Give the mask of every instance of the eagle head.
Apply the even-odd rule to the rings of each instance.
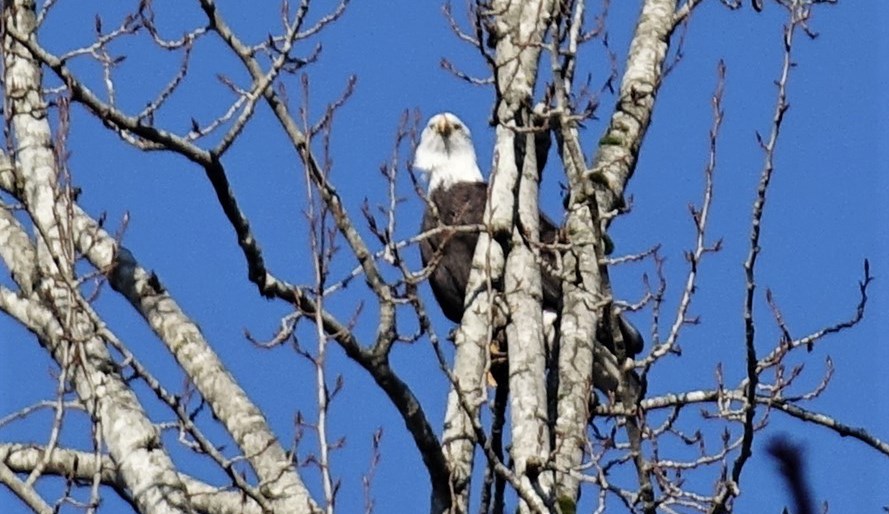
[[[413,166],[428,175],[430,192],[440,187],[445,189],[458,182],[482,182],[483,178],[477,164],[475,152],[469,129],[456,115],[446,112],[433,116],[422,131],[421,139],[414,156]]]

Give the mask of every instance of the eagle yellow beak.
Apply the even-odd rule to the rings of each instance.
[[[453,126],[446,117],[442,116],[436,121],[435,130],[444,137],[448,137],[453,130]]]

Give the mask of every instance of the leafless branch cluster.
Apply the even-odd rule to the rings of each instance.
[[[676,311],[668,314],[664,262],[659,247],[624,257],[610,257],[609,224],[629,209],[623,195],[634,172],[663,76],[682,59],[681,49],[667,55],[677,27],[686,27],[700,0],[645,0],[622,71],[607,31],[608,0],[590,24],[583,0],[479,0],[468,3],[466,23],[449,3],[443,14],[458,38],[476,49],[491,75],[475,78],[445,57],[440,65],[469,84],[494,88],[491,121],[497,135],[484,225],[442,228],[404,240],[397,229],[400,177],[405,168],[420,197],[423,189],[403,157],[415,142],[419,116],[405,112],[396,131],[390,158],[380,168],[386,198],[353,209],[334,185],[330,139],[340,110],[357,88],[352,76],[318,114],[312,111],[311,66],[323,56],[316,37],[344,14],[349,2],[341,0],[320,17],[310,16],[310,0],[280,4],[280,31],[252,43],[231,28],[230,15],[213,0],[197,0],[202,18],[176,37],[168,34],[151,0],[144,0],[114,23],[96,15],[92,41],[59,53],[42,45],[41,30],[60,2],[9,0],[2,11],[5,152],[0,153],[0,254],[15,287],[0,286],[0,310],[31,332],[54,361],[54,396],[0,418],[0,429],[48,410],[52,425],[40,444],[0,443],[0,482],[35,512],[53,512],[66,504],[94,513],[108,488],[139,512],[335,512],[341,487],[330,456],[343,445],[329,415],[346,381],[330,365],[330,352],[337,347],[372,378],[401,416],[429,476],[431,512],[469,512],[471,481],[483,479],[480,513],[504,513],[514,493],[520,512],[576,512],[581,493],[592,496],[596,513],[619,505],[632,512],[730,512],[756,435],[776,411],[860,440],[889,456],[889,442],[805,406],[829,386],[832,362],[817,387],[801,392],[796,382],[804,370],[787,359],[862,320],[872,279],[867,261],[854,316],[795,338],[771,290],[765,297],[782,336],[767,352],[757,332],[757,268],[767,195],[787,106],[794,37],[814,34],[807,23],[815,1],[778,0],[789,14],[770,134],[759,138],[764,160],[752,214],[744,304],[746,372],[738,383],[727,383],[720,366],[702,389],[646,396],[645,384],[652,368],[680,355],[683,328],[696,323],[693,306],[704,258],[722,247],[707,232],[714,196],[726,69],[718,64],[702,204],[689,206],[694,238]],[[261,296],[289,307],[270,341],[246,336],[259,349],[290,345],[314,369],[314,414],[295,414],[293,441],[289,447],[273,432],[262,411],[235,380],[200,329],[164,287],[162,280],[122,244],[127,218],[114,233],[80,207],[67,153],[71,104],[85,108],[125,143],[138,149],[180,155],[204,172],[243,256],[247,277]],[[260,241],[228,178],[227,156],[260,109],[269,113],[299,159],[312,272],[311,284],[293,284],[266,263]],[[418,270],[405,249],[439,232],[479,231],[463,320],[448,348],[434,326],[419,288],[437,263]],[[93,302],[107,286],[127,300],[178,364],[186,380],[178,393],[158,378],[96,310]],[[210,39],[223,46],[245,79],[219,74],[216,82],[230,96],[210,119],[181,119],[173,102],[190,81],[197,47]],[[391,364],[398,344],[428,340],[450,388],[443,428],[437,431],[413,389]],[[138,111],[126,109],[119,77],[125,42],[139,39],[180,62],[159,89],[145,95]],[[539,241],[538,186],[553,145],[568,184],[563,240],[549,249]],[[549,271],[561,277],[564,297],[556,338],[548,336],[540,298],[541,249],[560,254]],[[649,263],[658,279],[636,303],[621,301],[611,287],[610,267],[626,262]],[[222,472],[228,484],[219,487],[182,471],[164,443],[168,435]],[[619,328],[621,310],[651,310],[653,322],[650,345],[636,356]],[[616,104],[595,144],[587,143],[581,124],[597,113],[600,91],[616,94]],[[372,486],[381,458],[382,428],[372,436],[370,462],[363,481],[365,513],[374,511]],[[593,82],[580,77],[582,50],[600,44],[609,73]],[[361,277],[373,304],[354,302],[347,317],[334,314],[348,287]],[[92,430],[81,447],[64,445],[61,438],[73,418]],[[148,414],[133,384],[150,392],[166,411],[162,421]],[[35,486],[47,475],[64,479],[63,493],[51,500]],[[354,329],[361,311],[374,310],[374,336],[363,340]],[[318,472],[321,493],[312,494],[301,475],[308,467]],[[691,470],[709,477],[710,489],[685,482]],[[99,80],[84,75],[80,62],[98,64]],[[210,436],[212,422],[223,428],[231,442]],[[484,455],[485,472],[474,471],[476,449]],[[720,423],[717,432],[697,429],[704,420]],[[317,447],[300,446],[307,430]]]
[[[524,7],[550,23],[527,36],[523,26],[510,25],[510,14],[519,9],[511,3],[474,3],[469,10],[469,29],[462,29],[449,6],[444,11],[458,38],[477,47],[492,69],[498,100],[493,116],[498,136],[492,178],[492,203],[504,198],[497,195],[498,181],[505,181],[517,197],[499,202],[501,213],[517,212],[517,219],[503,226],[533,226],[522,218],[522,212],[536,213],[536,188],[527,188],[527,165],[535,146],[548,150],[549,133],[555,134],[561,163],[570,183],[565,226],[571,240],[562,262],[566,277],[560,349],[569,359],[543,362],[549,373],[558,373],[557,391],[550,391],[549,430],[556,429],[553,437],[514,411],[523,406],[512,402],[513,473],[528,475],[516,453],[516,445],[532,453],[540,483],[531,486],[544,502],[522,505],[530,511],[573,509],[581,482],[598,488],[598,511],[604,511],[611,496],[631,510],[724,512],[731,509],[731,500],[740,493],[739,481],[756,432],[766,426],[774,406],[786,413],[805,411],[799,404],[815,399],[825,390],[832,374],[831,362],[822,381],[810,392],[790,393],[803,368],[786,369],[784,358],[806,340],[791,338],[769,291],[766,296],[784,336],[766,358],[757,355],[753,309],[756,287],[755,260],[761,246],[759,235],[776,145],[786,109],[793,36],[799,32],[812,35],[807,23],[812,4],[802,2],[782,3],[789,15],[784,41],[784,61],[777,85],[777,104],[768,141],[760,139],[765,161],[754,211],[747,280],[747,375],[738,385],[725,385],[721,368],[716,370],[716,389],[642,399],[631,388],[633,367],[644,377],[661,359],[681,355],[679,340],[684,326],[698,323],[691,310],[703,257],[721,249],[721,240],[709,242],[706,232],[713,196],[725,74],[724,64],[719,64],[717,87],[712,97],[713,121],[702,205],[689,207],[695,231],[694,248],[685,254],[689,269],[676,312],[665,336],[659,334],[666,286],[658,249],[645,254],[653,258],[660,282],[635,308],[650,306],[654,317],[651,348],[621,372],[611,403],[594,405],[594,414],[615,420],[586,423],[586,406],[580,403],[592,393],[594,363],[612,356],[584,347],[599,318],[608,319],[610,311],[589,308],[616,304],[610,289],[607,264],[640,259],[640,255],[616,259],[605,257],[610,243],[604,229],[625,207],[622,194],[632,174],[661,78],[682,58],[679,49],[670,65],[665,62],[669,37],[700,2],[688,2],[673,9],[668,3],[645,2],[610,125],[595,150],[591,165],[585,157],[577,124],[590,116],[599,102],[584,89],[574,91],[578,47],[596,37],[607,43],[607,35],[600,22],[592,32],[583,28],[584,2],[532,3]],[[714,410],[704,410],[704,418],[724,420],[725,429],[716,448],[700,430],[689,431],[684,407],[700,401],[713,404]],[[526,77],[537,77],[536,58],[523,59],[524,53],[538,52],[551,63],[541,99],[535,101]],[[693,469],[711,469],[714,485],[712,494],[685,486],[684,474]],[[871,278],[866,262],[860,302],[853,319],[818,330],[816,339],[858,323]],[[497,280],[509,277],[510,260],[522,243],[536,240],[533,230],[514,242],[504,263],[486,269]],[[636,468],[636,482],[623,488],[609,478],[627,463]],[[486,478],[482,512],[502,512],[502,488],[496,489],[493,500],[488,500],[490,482]],[[510,372],[509,393],[527,402],[535,393],[515,382],[516,373]],[[621,363],[630,358],[619,334],[614,334],[614,357]],[[509,356],[509,370],[533,367],[533,358]],[[524,152],[524,164],[504,161],[504,156],[513,144]],[[510,339],[510,350],[541,347],[531,338]],[[490,82],[469,77],[447,60],[442,67],[473,84]],[[505,403],[497,396],[491,401],[493,420],[501,419]],[[678,445],[693,450],[680,460],[670,456]],[[530,444],[514,438],[523,433],[537,434]],[[549,469],[557,474],[553,484],[542,481]],[[569,282],[581,277],[583,286],[574,292]],[[586,326],[565,323],[586,316]],[[537,153],[538,177],[546,162]],[[471,451],[466,445],[462,462],[469,462]],[[800,415],[801,419],[815,420],[822,414]],[[489,230],[498,230],[498,220],[490,219]],[[656,414],[661,408],[669,409],[665,418]],[[877,448],[883,443],[863,437]],[[462,330],[474,320],[464,318]],[[570,309],[581,306],[575,317]],[[825,426],[843,425],[832,420]]]

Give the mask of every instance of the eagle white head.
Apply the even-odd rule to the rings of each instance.
[[[476,161],[476,156],[469,129],[456,115],[446,112],[433,116],[422,131],[421,139],[414,156],[413,166],[427,174],[429,179],[428,191],[432,192],[438,188],[446,189],[455,183],[462,182],[483,182],[483,178]]]

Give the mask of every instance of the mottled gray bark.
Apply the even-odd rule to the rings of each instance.
[[[259,477],[261,493],[278,512],[311,512],[317,509],[286,453],[269,428],[263,416],[229,374],[195,325],[162,288],[154,275],[140,267],[133,257],[74,204],[57,183],[58,169],[51,145],[52,137],[41,92],[41,71],[23,40],[34,41],[34,3],[24,0],[7,5],[3,11],[7,34],[4,39],[5,87],[16,144],[15,167],[6,160],[2,169],[3,188],[22,200],[38,232],[34,249],[28,249],[29,238],[6,212],[0,219],[0,238],[17,245],[0,253],[24,294],[36,286],[35,272],[26,266],[30,254],[36,254],[39,268],[39,288],[34,295],[21,295],[5,289],[0,293],[0,307],[36,334],[62,367],[72,365],[71,378],[87,409],[95,412],[104,443],[136,505],[140,512],[192,512],[186,490],[160,443],[156,429],[142,410],[133,392],[124,384],[105,346],[102,333],[107,331],[74,286],[73,259],[76,252],[84,252],[97,270],[108,271],[112,286],[129,300],[167,346],[238,445]]]
[[[522,477],[529,455],[540,457],[548,452],[548,433],[546,427],[545,369],[540,304],[540,281],[538,272],[535,289],[533,277],[529,289],[527,274],[534,258],[526,246],[505,263],[501,248],[493,239],[513,238],[513,215],[520,172],[516,160],[515,144],[517,120],[521,110],[530,106],[543,39],[553,5],[551,1],[528,2],[496,1],[491,9],[497,38],[495,55],[499,102],[497,109],[496,146],[490,182],[490,195],[484,218],[490,232],[481,234],[473,260],[473,268],[467,289],[467,307],[456,339],[457,347],[454,369],[457,384],[449,394],[443,441],[455,486],[454,504],[456,512],[466,512],[475,439],[473,422],[485,397],[483,376],[488,366],[490,341],[497,315],[491,284],[505,278],[508,305],[514,323],[507,331],[510,348],[510,370],[523,369],[522,373],[510,378],[510,387],[514,387],[512,409],[513,437],[520,436],[513,444],[513,457],[517,474]],[[532,203],[521,207],[537,217],[536,182],[523,198],[533,197]],[[517,234],[514,240],[520,246],[525,244]],[[530,491],[531,485],[525,476],[522,480]],[[536,224],[529,222],[533,231]]]
[[[92,238],[79,238],[78,243],[87,243],[88,256],[98,266],[104,265],[114,270],[109,277],[112,287],[127,298],[173,355],[241,450],[259,478],[261,494],[270,500],[276,512],[312,512],[317,509],[285,450],[270,429],[264,416],[226,369],[197,326],[181,309],[168,292],[156,288],[152,273],[141,267],[129,251],[119,246],[102,231],[89,231],[90,219],[78,217],[77,221],[85,225],[81,234],[91,234]]]
[[[661,81],[665,56],[674,24],[675,0],[649,0],[644,3],[630,48],[617,105],[605,134],[599,140],[592,169],[586,170],[575,124],[562,115],[559,125],[562,155],[571,190],[566,226],[567,238],[572,244],[564,257],[564,301],[559,362],[560,374],[556,428],[555,462],[560,472],[557,477],[557,496],[567,501],[575,502],[579,493],[579,481],[566,472],[578,467],[583,460],[591,380],[601,388],[616,390],[622,381],[627,382],[626,369],[621,361],[627,354],[617,347],[617,359],[594,340],[599,316],[611,300],[611,291],[606,268],[599,265],[604,256],[602,244],[603,230],[611,218],[606,215],[621,205],[623,193],[635,167],[640,147],[651,118],[655,97]],[[631,403],[635,400],[625,384],[617,399]],[[557,98],[558,108],[567,106],[566,97]],[[647,482],[640,468],[640,477],[643,490]]]
[[[74,253],[69,237],[68,198],[60,189],[57,179],[58,172],[51,144],[52,139],[41,89],[42,73],[29,52],[7,35],[3,42],[5,72],[4,81],[8,110],[6,114],[11,123],[16,145],[15,192],[25,206],[37,230],[34,252],[39,273],[39,286],[33,283],[34,271],[15,258],[7,259],[9,252],[4,252],[4,261],[14,271],[23,294],[30,288],[36,288],[28,297],[4,288],[0,293],[0,308],[34,333],[60,366],[67,371],[81,401],[94,418],[103,443],[119,467],[120,475],[141,511],[148,513],[192,512],[183,484],[179,481],[170,458],[163,449],[157,432],[134,394],[124,382],[100,335],[95,315],[81,297],[74,283],[73,265]],[[8,4],[3,9],[4,25],[30,35],[35,27],[34,2],[19,0]],[[18,245],[31,245],[30,239],[11,223],[6,223],[5,228]],[[33,250],[23,249],[19,255],[31,254]]]
[[[451,508],[453,512],[464,513],[469,511],[469,492],[475,446],[477,442],[475,429],[478,412],[486,397],[484,375],[489,366],[489,344],[497,315],[495,299],[496,295],[486,277],[502,275],[504,258],[500,247],[492,241],[488,234],[481,233],[473,261],[473,267],[467,287],[467,306],[460,326],[455,337],[456,348],[452,373],[455,379],[448,396],[442,439],[443,452],[450,468],[452,485],[454,492]],[[442,512],[446,505],[432,505],[432,513]]]
[[[592,168],[587,172],[599,174],[599,180],[588,181],[586,193],[590,193],[590,188],[595,189],[596,199],[600,212],[607,213],[619,206],[626,186],[635,168],[642,142],[651,120],[657,94],[661,84],[670,37],[675,27],[676,0],[647,0],[643,5],[627,57],[626,68],[621,80],[618,101],[608,126],[595,149],[595,155]]]
[[[507,327],[510,397],[512,456],[515,472],[526,486],[538,492],[547,503],[552,493],[552,474],[541,470],[550,453],[546,379],[547,356],[541,307],[542,301],[540,263],[530,246],[539,241],[538,171],[533,144],[534,134],[518,135],[528,140],[518,186],[518,219],[512,235],[512,245],[506,261],[504,292],[511,319]],[[522,505],[521,510],[528,510],[528,505]],[[535,511],[541,509],[539,505],[534,507]]]
[[[556,497],[576,501],[580,483],[567,472],[580,467],[586,448],[586,429],[589,418],[589,406],[593,383],[594,345],[599,309],[595,308],[601,298],[597,293],[600,289],[599,270],[596,247],[599,243],[590,229],[593,225],[594,219],[588,206],[574,205],[569,209],[566,224],[566,236],[572,246],[563,256],[564,277],[580,277],[580,282],[576,279],[563,281],[564,303],[561,316],[558,362],[559,384],[557,399],[557,416],[554,429],[556,441],[553,455],[558,472],[556,478]]]
[[[84,482],[90,481],[98,474],[102,484],[114,488],[126,501],[132,501],[125,483],[121,479],[115,462],[106,454],[97,459],[95,455],[87,452],[57,448],[51,454],[45,465],[44,472],[50,475],[69,478]],[[185,486],[196,513],[217,514],[258,514],[263,511],[255,502],[238,491],[225,491],[180,473],[179,478]],[[26,473],[35,468],[44,456],[45,448],[36,446],[20,444],[0,444],[0,465],[6,465],[11,472]]]

